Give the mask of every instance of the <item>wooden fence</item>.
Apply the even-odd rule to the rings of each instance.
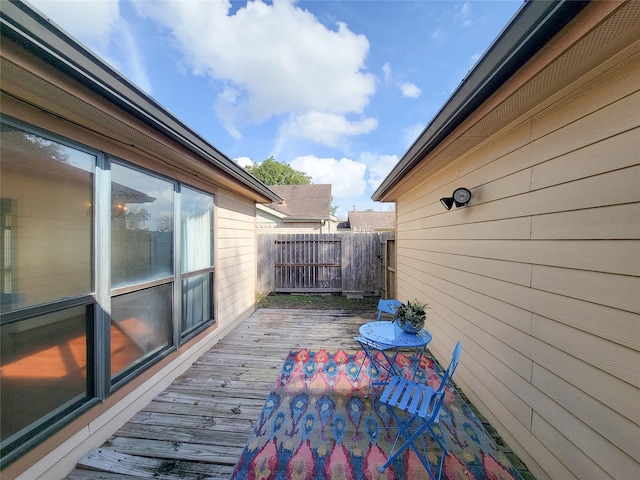
[[[273,292],[306,293],[356,293],[366,295],[378,295],[380,242],[378,233],[345,233],[342,234],[258,234],[258,292],[262,294]]]

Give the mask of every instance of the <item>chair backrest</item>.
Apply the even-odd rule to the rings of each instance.
[[[442,407],[445,395],[443,391],[436,391],[433,398],[432,403],[431,410],[426,418],[427,422],[431,424],[435,423],[439,423],[440,412]]]
[[[381,320],[382,313],[387,313],[395,316],[396,308],[403,303],[398,300],[392,299],[380,299],[378,303],[378,314],[377,321]]]
[[[455,346],[453,351],[452,358],[449,365],[444,373],[437,391],[441,391],[453,375],[457,367],[459,360],[461,354],[462,346],[460,341],[458,341]]]
[[[432,387],[411,381],[399,376],[393,376],[387,382],[385,388],[380,397],[379,401],[415,416],[422,418],[428,423],[437,422],[442,405],[445,393],[444,391],[434,391]]]

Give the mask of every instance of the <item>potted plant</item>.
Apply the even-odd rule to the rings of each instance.
[[[404,331],[408,333],[417,333],[423,328],[426,318],[426,314],[425,310],[430,307],[426,304],[415,300],[413,302],[408,301],[397,306],[395,310],[395,316],[397,325]]]

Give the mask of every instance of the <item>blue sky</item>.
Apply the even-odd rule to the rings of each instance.
[[[417,1],[403,0],[228,1],[224,0],[33,0],[30,2],[229,157],[243,166],[252,161],[258,163],[271,156],[311,175],[313,183],[332,183],[333,205],[338,206],[337,216],[344,219],[350,209],[388,211],[393,206],[374,202],[369,198],[521,6],[522,0]]]

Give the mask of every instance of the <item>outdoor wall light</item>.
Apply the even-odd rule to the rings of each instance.
[[[440,199],[440,201],[444,207],[449,211],[452,207],[455,202],[456,207],[460,207],[464,206],[469,202],[471,197],[471,193],[468,189],[460,187],[454,190],[452,197],[445,197]]]

